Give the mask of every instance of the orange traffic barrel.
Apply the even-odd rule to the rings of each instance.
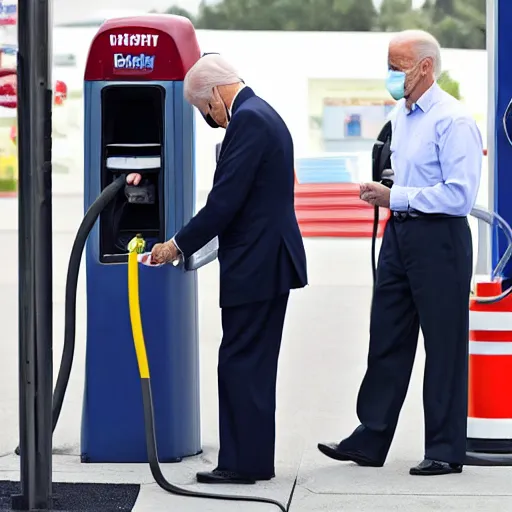
[[[488,302],[478,301],[478,298],[499,296],[502,292],[501,281],[477,283],[475,297],[470,299],[470,312],[468,388],[467,464],[490,465],[512,465],[512,294],[496,301]]]

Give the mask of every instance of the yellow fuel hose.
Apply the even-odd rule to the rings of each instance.
[[[265,503],[277,506],[283,512],[287,512],[289,507],[269,498],[229,495],[197,492],[178,487],[166,480],[162,472],[159,464],[154,421],[154,414],[149,365],[143,332],[139,296],[139,277],[138,254],[144,253],[146,244],[141,235],[137,235],[128,246],[129,253],[128,258],[128,293],[130,317],[133,339],[141,382],[143,401],[146,441],[149,465],[155,481],[163,490],[176,495],[200,498],[232,501],[253,502]]]
[[[145,242],[141,236],[137,235],[130,243],[128,247],[129,252],[128,271],[129,309],[133,338],[136,354],[140,376],[141,379],[150,379],[149,366],[146,349],[142,326],[139,298],[139,291],[138,254],[144,253],[145,247]]]

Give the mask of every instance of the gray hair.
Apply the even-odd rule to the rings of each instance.
[[[432,58],[435,78],[437,80],[441,74],[442,70],[441,53],[441,48],[439,43],[435,37],[426,31],[418,30],[406,30],[395,35],[391,41],[392,43],[405,42],[410,42],[415,49],[418,61],[418,62],[426,58]]]
[[[186,100],[191,104],[197,106],[201,103],[210,100],[213,94],[213,88],[217,86],[234,84],[241,82],[238,72],[234,67],[218,54],[208,54],[199,59],[190,69],[186,75],[184,81],[184,95]]]

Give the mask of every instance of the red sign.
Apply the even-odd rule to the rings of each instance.
[[[54,101],[56,105],[63,105],[64,102],[67,98],[68,90],[67,85],[63,82],[59,80],[57,80],[55,85],[54,92]]]
[[[7,108],[17,108],[17,74],[16,70],[7,69],[3,68],[4,69],[0,69],[0,106]]]
[[[146,16],[108,20],[102,26],[91,44],[85,71],[85,80],[92,81],[149,80],[154,81],[182,81],[188,71],[200,57],[200,51],[193,25],[187,18],[173,15],[146,15]]]

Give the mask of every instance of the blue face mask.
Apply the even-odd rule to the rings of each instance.
[[[396,100],[404,99],[405,91],[405,85],[406,73],[401,71],[388,70],[388,75],[386,81],[386,87],[391,96]]]

